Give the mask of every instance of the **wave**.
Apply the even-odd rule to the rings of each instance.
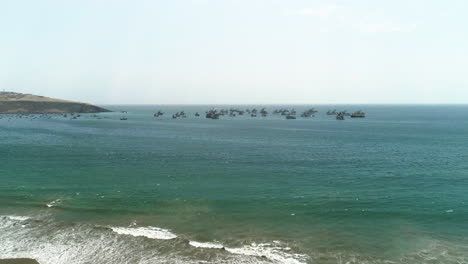
[[[466,263],[468,248],[466,241],[439,240],[427,237],[423,239],[422,247],[397,258],[389,260],[382,257],[365,255],[354,251],[336,251],[332,249],[324,251],[318,251],[311,249],[306,252],[299,252],[289,244],[281,241],[273,241],[269,243],[252,243],[231,247],[228,242],[222,241],[200,242],[188,239],[182,234],[174,234],[170,230],[151,226],[139,227],[134,224],[128,227],[110,227],[100,226],[88,223],[72,223],[60,222],[48,217],[35,216],[31,217],[15,215],[0,216],[0,258],[34,258],[42,264],[60,264],[97,263],[105,264],[136,263],[144,264],[161,263],[184,264],[207,263],[238,264],[238,263],[263,264],[269,263],[286,264],[321,263],[348,263],[391,264],[414,263],[422,264],[431,263]],[[136,237],[145,237],[150,239],[141,239]]]
[[[291,264],[301,264],[305,263],[306,255],[288,253],[289,247],[281,247],[277,244],[281,243],[278,241],[271,243],[254,243],[238,248],[234,248],[226,247],[222,244],[218,242],[207,242],[189,241],[189,245],[196,248],[215,249],[222,249],[232,254],[234,254],[264,258],[278,263]],[[166,229],[151,226],[143,227],[110,227],[113,232],[122,235],[128,235],[136,237],[144,237],[152,239],[157,239],[168,240],[178,238],[175,234]]]
[[[55,200],[50,202],[45,205],[49,208],[55,207],[53,206],[59,205],[62,201],[61,199],[57,199]]]
[[[185,257],[161,253],[167,244],[162,245],[150,242],[163,240],[153,240],[142,243],[131,236],[122,236],[107,228],[88,224],[68,223],[58,222],[51,219],[35,219],[26,225],[17,224],[20,218],[4,216],[0,218],[0,233],[2,238],[0,242],[0,258],[32,258],[43,264],[63,264],[96,263],[108,264],[133,263],[147,264],[154,263],[191,263],[183,258]]]
[[[240,248],[226,248],[226,252],[227,251],[234,254],[238,254],[250,256],[254,256],[268,259],[277,263],[292,264],[305,264],[307,261],[307,255],[301,254],[297,254],[286,252],[292,249],[288,247],[283,247],[279,246],[279,242],[275,243],[259,243],[261,244],[253,243],[250,245],[246,245]]]
[[[176,238],[177,236],[166,229],[155,227],[149,226],[147,227],[110,227],[113,231],[119,234],[124,235],[128,235],[136,237],[146,237],[152,239],[158,239],[167,240]]]
[[[8,216],[4,216],[6,217],[10,219],[10,220],[19,221],[25,221],[31,218],[27,216],[25,216],[9,215]]]
[[[234,248],[226,247],[222,244],[218,242],[204,242],[190,241],[189,244],[194,247],[200,248],[215,249],[222,249],[232,254],[236,254],[240,255],[258,257],[262,258],[267,259],[275,263],[292,264],[305,264],[306,262],[307,256],[302,254],[294,254],[286,252],[292,249],[288,247],[279,247],[280,241],[275,241],[272,243],[254,243],[238,248]]]
[[[225,249],[225,247],[221,244],[217,242],[205,242],[189,241],[189,245],[194,246],[192,247],[203,248],[220,249]]]
[[[42,264],[58,264],[65,263],[69,264],[93,262],[100,263],[139,263],[143,264],[158,263],[288,263],[294,264],[303,262],[293,261],[293,254],[281,252],[279,247],[272,248],[265,244],[253,244],[245,247],[235,248],[225,247],[221,242],[204,242],[192,241],[179,237],[167,229],[151,226],[138,226],[134,223],[128,227],[110,227],[81,223],[68,223],[60,222],[47,218],[34,218],[34,221],[28,221],[27,225],[17,224],[32,218],[12,215],[0,217],[0,234],[2,234],[2,241],[0,241],[0,258],[34,258]],[[216,253],[199,251],[199,249],[216,250],[223,250]],[[138,237],[145,237],[150,239],[145,241],[134,239]]]

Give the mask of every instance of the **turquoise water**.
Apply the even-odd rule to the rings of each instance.
[[[114,110],[127,110],[127,115],[119,112],[98,114],[102,119],[86,114],[75,120],[58,116],[42,118],[3,116],[0,122],[0,257],[34,257],[42,263],[364,263],[468,263],[468,106],[318,106],[316,117],[287,120],[273,114],[266,118],[226,117],[216,120],[192,116],[195,111],[202,113],[212,106],[107,106]],[[365,111],[367,118],[340,121],[324,113],[332,108]],[[184,109],[188,118],[172,119],[170,114]],[[154,118],[153,114],[160,109],[167,113],[164,118]],[[309,106],[293,106],[300,112]],[[128,121],[118,120],[125,115]]]

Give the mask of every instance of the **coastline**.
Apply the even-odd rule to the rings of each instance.
[[[0,264],[39,264],[36,260],[28,258],[18,258],[14,259],[0,259]]]
[[[0,92],[0,113],[7,114],[32,114],[55,113],[90,113],[111,112],[109,110],[90,104],[46,97],[29,94],[24,94],[12,92]]]

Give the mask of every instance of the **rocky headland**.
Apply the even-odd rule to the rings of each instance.
[[[41,96],[11,92],[0,92],[0,113],[9,114],[32,113],[90,113],[109,112],[111,111],[100,107],[85,103],[57,99]]]

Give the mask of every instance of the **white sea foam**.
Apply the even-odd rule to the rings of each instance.
[[[201,248],[206,248],[221,249],[225,247],[221,244],[216,242],[204,242],[190,241],[189,244],[194,247]]]
[[[187,262],[183,256],[174,256],[157,254],[152,251],[142,251],[139,241],[129,241],[118,235],[107,236],[108,232],[105,229],[97,228],[87,225],[78,225],[64,226],[62,223],[57,225],[50,222],[44,225],[41,221],[35,222],[25,228],[18,224],[14,225],[15,220],[3,215],[0,219],[0,258],[31,258],[35,259],[42,264],[56,264],[65,263],[69,264],[92,263],[112,264],[119,263],[138,263],[142,264],[163,263],[169,263],[180,264],[191,263],[195,264],[197,262]],[[49,228],[58,232],[53,232],[52,236],[45,232]]]
[[[216,256],[211,255],[205,258],[203,254],[187,255],[185,245],[179,247],[180,241],[175,240],[162,243],[155,240],[147,240],[149,247],[144,247],[141,240],[112,233],[107,229],[86,224],[79,224],[67,225],[50,221],[41,221],[41,217],[33,216],[36,221],[32,221],[23,229],[17,220],[12,220],[8,215],[0,216],[0,258],[23,258],[27,257],[36,259],[42,264],[51,264],[64,263],[71,264],[94,263],[106,264],[125,263],[151,264],[156,263],[189,264],[212,263],[235,264],[252,264],[285,263],[296,264],[309,262],[314,263],[328,262],[333,263],[403,264],[410,263],[465,263],[468,258],[468,246],[464,243],[455,243],[450,241],[430,240],[425,242],[421,250],[410,252],[398,259],[391,261],[387,259],[365,255],[360,255],[354,252],[329,251],[323,252],[310,252],[308,256],[292,253],[294,249],[289,249],[286,244],[280,241],[272,241],[272,243],[252,244],[237,248],[225,248],[227,252],[217,252]],[[203,244],[221,244],[218,242],[211,242],[207,243],[197,242]],[[198,248],[191,248],[190,252],[196,251]],[[129,227],[128,229],[138,229],[138,227]],[[54,232],[43,232],[49,230]]]
[[[250,245],[244,246],[240,248],[234,248],[224,247],[221,243],[217,242],[204,242],[190,241],[189,244],[194,247],[200,248],[223,249],[233,254],[258,257],[263,257],[275,263],[294,264],[300,264],[305,263],[306,256],[299,254],[292,254],[284,251],[292,250],[288,247],[281,247],[277,245],[281,243],[278,241],[273,241],[274,245],[267,243],[258,244],[254,243]]]
[[[252,243],[251,245],[247,245],[240,248],[224,248],[229,252],[234,254],[238,254],[250,256],[263,257],[269,259],[275,263],[290,264],[301,264],[306,263],[307,255],[297,254],[293,254],[284,251],[291,248],[283,248],[277,245],[278,244],[274,245],[267,243],[255,244],[257,243]]]
[[[26,216],[21,216],[12,215],[8,216],[5,216],[11,220],[18,221],[25,221],[31,218]]]
[[[50,208],[55,206],[61,203],[62,201],[59,199],[57,199],[53,201],[46,204],[47,207]]]
[[[119,234],[125,235],[129,235],[137,237],[145,237],[153,239],[160,239],[167,240],[176,238],[177,236],[166,229],[155,227],[150,226],[146,227],[111,227],[111,229],[115,232]]]

